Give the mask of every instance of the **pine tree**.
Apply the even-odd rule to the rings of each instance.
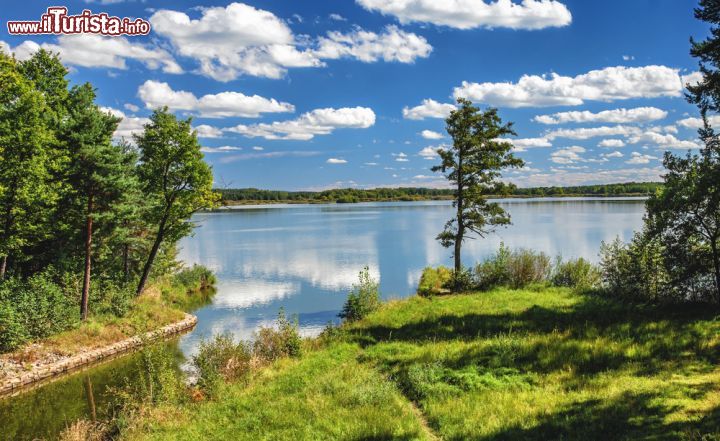
[[[138,295],[142,293],[159,250],[164,241],[174,243],[191,232],[193,225],[189,220],[196,211],[216,206],[220,196],[212,191],[213,179],[211,169],[204,159],[196,133],[192,129],[190,119],[179,120],[165,108],[154,112],[143,133],[134,137],[140,152],[139,174],[144,192],[151,204],[148,212],[150,224],[156,225],[155,239],[143,269],[137,290]]]
[[[440,149],[438,153],[442,163],[432,168],[434,172],[442,172],[450,182],[454,190],[454,200],[453,205],[456,210],[456,216],[447,222],[444,230],[437,237],[444,247],[454,247],[454,265],[457,287],[458,275],[462,272],[461,251],[462,243],[471,233],[483,237],[495,230],[497,226],[510,224],[510,217],[499,204],[488,202],[487,196],[506,193],[510,187],[499,179],[503,169],[523,166],[523,161],[511,154],[512,144],[500,138],[509,135],[515,135],[512,129],[512,124],[503,124],[495,108],[483,112],[466,99],[458,99],[459,108],[451,113],[446,120],[447,131],[453,140],[453,145],[447,149]]]

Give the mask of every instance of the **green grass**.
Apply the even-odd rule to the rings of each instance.
[[[442,440],[586,440],[663,439],[720,440],[720,311],[707,306],[635,307],[558,288],[513,291],[500,289],[485,293],[427,298],[416,297],[390,303],[363,320],[344,327],[338,335],[297,361],[283,361],[247,385],[230,385],[216,401],[182,408],[171,418],[162,418],[162,412],[147,419],[128,439],[199,439],[210,434],[217,439],[422,439],[424,422]],[[411,402],[422,411],[413,414]]]
[[[426,438],[409,402],[403,397],[395,385],[376,371],[357,362],[359,347],[349,344],[339,344],[327,349],[313,352],[299,360],[286,359],[265,370],[248,386],[241,384],[228,385],[221,393],[222,398],[218,401],[189,405],[179,410],[168,407],[157,409],[143,419],[141,425],[126,433],[124,438],[134,440],[334,440],[338,439],[359,440],[421,440]]]

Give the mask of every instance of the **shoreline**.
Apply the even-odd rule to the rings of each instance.
[[[405,199],[366,199],[349,202],[341,202],[329,200],[242,200],[238,201],[230,200],[222,201],[222,205],[220,209],[225,208],[248,206],[301,205],[352,205],[364,203],[389,202],[422,202],[445,201],[452,201],[453,197],[440,197],[436,198],[423,198],[407,200]],[[604,195],[592,194],[538,195],[510,195],[506,196],[498,195],[486,197],[490,200],[507,199],[539,199],[556,198],[565,199],[580,198],[603,199],[642,198],[648,198],[652,195],[645,194],[629,193],[627,194]],[[210,210],[208,211],[214,211],[219,209]]]
[[[143,346],[147,343],[164,339],[190,330],[194,328],[198,320],[196,316],[186,313],[183,319],[154,330],[130,337],[102,347],[87,351],[88,348],[82,348],[75,353],[49,363],[42,363],[18,374],[8,376],[0,380],[0,400],[11,397],[32,389],[35,385],[48,383],[83,369],[92,367],[103,362],[131,352]]]

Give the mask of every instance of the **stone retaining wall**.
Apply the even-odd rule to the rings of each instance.
[[[187,314],[183,320],[144,334],[128,338],[119,342],[101,348],[78,354],[51,364],[40,366],[22,374],[0,380],[0,396],[15,392],[34,383],[55,377],[59,377],[78,369],[92,364],[106,358],[113,357],[139,347],[149,341],[157,340],[174,335],[193,328],[197,322],[197,317]]]

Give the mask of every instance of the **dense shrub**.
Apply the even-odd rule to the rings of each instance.
[[[79,321],[79,311],[77,299],[67,296],[62,286],[55,282],[57,278],[53,270],[48,270],[42,273],[38,273],[26,280],[14,278],[9,279],[0,284],[0,342],[0,350],[5,351],[12,350],[29,340],[44,338],[72,327]]]
[[[424,269],[420,278],[417,294],[421,296],[426,297],[447,293],[449,287],[452,283],[453,279],[453,271],[445,266],[441,266],[436,268],[428,267]]]
[[[678,290],[674,288],[665,266],[661,246],[657,241],[648,239],[647,235],[638,232],[630,243],[625,244],[619,238],[609,243],[602,242],[600,254],[603,285],[604,291],[609,295],[632,301],[679,301],[702,298],[698,291],[699,287],[690,286],[685,289]]]
[[[544,253],[525,249],[511,251],[502,244],[495,255],[475,267],[475,277],[478,288],[485,290],[498,286],[506,286],[516,289],[522,288],[534,283],[547,281],[552,269],[552,263],[550,257]]]
[[[602,279],[600,269],[584,258],[579,258],[563,262],[559,259],[554,271],[552,282],[555,286],[569,287],[584,290],[596,288],[600,286]]]
[[[280,310],[275,326],[267,327],[261,327],[256,333],[253,345],[253,354],[263,361],[272,361],[284,357],[295,357],[301,355],[301,350],[302,340],[299,334],[297,321],[290,321],[286,316],[284,310]]]
[[[369,268],[365,267],[359,274],[359,282],[354,285],[339,316],[348,321],[354,321],[362,319],[370,313],[376,310],[380,305],[379,283],[369,275]]]
[[[219,334],[209,341],[203,341],[200,345],[197,355],[193,356],[193,363],[197,376],[197,386],[210,395],[214,394],[220,381],[235,381],[246,377],[250,371],[252,355],[250,347],[244,342],[235,342],[231,334]]]
[[[200,265],[194,265],[190,268],[185,268],[179,271],[175,276],[175,280],[186,288],[188,292],[199,291],[210,288],[216,284],[216,277],[210,269]]]

